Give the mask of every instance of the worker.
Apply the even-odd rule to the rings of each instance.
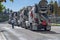
[[[13,30],[14,29],[14,25],[15,21],[13,18],[11,21],[12,25]]]

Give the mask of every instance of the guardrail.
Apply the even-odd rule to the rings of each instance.
[[[60,24],[60,17],[49,17],[49,18],[51,22],[51,23]]]

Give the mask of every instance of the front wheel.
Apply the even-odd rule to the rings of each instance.
[[[45,27],[44,30],[46,31],[50,31],[51,30],[51,26],[47,27]]]

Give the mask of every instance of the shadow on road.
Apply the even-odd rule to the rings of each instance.
[[[54,31],[48,31],[40,30],[36,30],[38,31],[33,31],[33,32],[45,34],[60,34],[60,31],[59,33]],[[0,31],[1,32],[7,32],[7,30],[4,30],[4,29]]]
[[[36,32],[44,34],[60,34],[60,33],[58,33],[54,31],[47,31],[42,30],[38,31],[33,31]]]
[[[7,23],[8,25],[8,21],[4,21],[6,22],[0,22],[0,24],[6,24]]]
[[[8,30],[1,30],[0,32],[6,32]]]

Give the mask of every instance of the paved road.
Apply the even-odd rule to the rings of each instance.
[[[52,25],[52,30],[50,31],[42,31],[44,30],[38,31],[32,31],[19,27],[15,26],[15,29],[13,29],[10,27],[12,26],[6,23],[2,24],[4,23],[0,23],[0,28],[2,31],[4,35],[7,40],[60,40],[60,27],[55,26],[53,27]]]

